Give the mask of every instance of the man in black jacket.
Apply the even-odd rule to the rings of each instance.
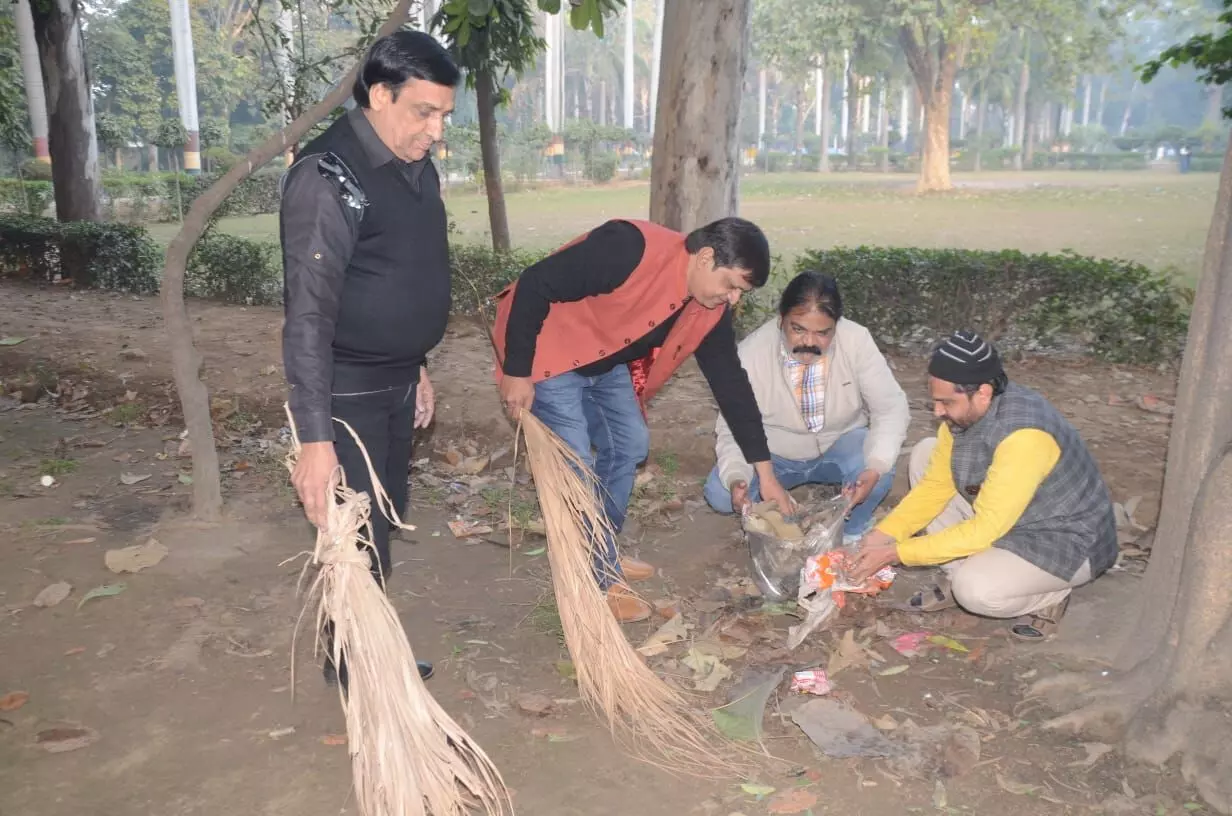
[[[432,36],[421,32],[399,31],[374,42],[353,87],[356,106],[307,146],[286,176],[281,209],[281,237],[285,275],[283,348],[290,408],[303,449],[291,478],[311,522],[319,526],[325,519],[328,478],[340,463],[352,489],[373,493],[367,465],[349,433],[331,419],[345,420],[361,438],[376,473],[400,517],[406,511],[413,428],[425,427],[433,420],[434,394],[424,368],[426,355],[443,337],[451,304],[446,212],[429,150],[441,138],[460,73],[448,54]],[[374,503],[371,517],[375,550],[373,574],[382,582],[390,573],[390,525]],[[346,681],[345,664],[337,670],[327,661],[325,678]],[[421,676],[429,676],[431,665],[420,664]]]

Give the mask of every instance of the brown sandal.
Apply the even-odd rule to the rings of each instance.
[[[951,608],[957,605],[947,585],[938,584],[927,589],[923,589],[915,593],[908,602],[908,607],[911,611],[928,612],[935,612]]]
[[[1019,619],[1017,623],[1011,626],[1009,631],[1012,637],[1022,641],[1033,642],[1043,641],[1056,632],[1069,604],[1070,597],[1068,594],[1061,602],[1045,607]]]

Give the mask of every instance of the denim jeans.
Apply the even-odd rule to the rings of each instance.
[[[622,529],[633,489],[637,465],[646,459],[649,451],[649,432],[633,389],[630,373],[627,366],[619,365],[599,377],[586,377],[571,371],[536,383],[532,413],[567,443],[594,472],[598,480],[605,514],[613,530],[618,533]],[[595,575],[602,589],[622,580],[614,538],[609,537],[595,558]]]
[[[772,455],[773,470],[782,487],[788,490],[806,484],[852,484],[865,468],[863,446],[868,432],[868,428],[857,428],[839,437],[821,457],[810,460],[794,460]],[[881,477],[865,501],[853,508],[844,526],[844,536],[862,536],[871,526],[872,515],[891,489],[894,474],[892,470]],[[734,512],[729,486],[722,484],[717,467],[712,471],[704,487],[705,498],[712,508],[721,513],[730,514]],[[752,502],[760,501],[759,479],[755,474],[749,485],[749,497]]]

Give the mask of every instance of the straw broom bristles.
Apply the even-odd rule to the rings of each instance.
[[[318,632],[325,621],[334,621],[333,665],[346,665],[350,679],[346,693],[339,692],[345,714],[356,797],[363,816],[459,816],[478,806],[491,816],[513,813],[509,792],[490,758],[436,702],[419,676],[416,660],[396,612],[371,572],[371,498],[348,487],[340,466],[330,478],[326,525],[319,528],[312,562],[321,568],[310,589],[310,598],[319,595],[317,610]],[[337,419],[353,436],[368,465],[378,507],[398,528],[415,529],[401,522],[372,468],[367,451],[351,427]],[[301,449],[292,419],[293,448],[286,461],[292,470]]]
[[[603,509],[596,477],[575,452],[529,411],[522,411],[520,425],[546,529],[548,555],[559,614],[582,698],[606,717],[612,733],[631,742],[636,756],[665,769],[705,778],[739,773],[744,768],[709,718],[654,673],[630,645],[594,577],[592,554],[612,531]]]

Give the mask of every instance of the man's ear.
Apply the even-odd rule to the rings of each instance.
[[[382,82],[374,85],[369,88],[369,107],[374,111],[379,112],[385,109],[391,105],[393,101],[392,90],[388,83]]]
[[[715,254],[713,248],[707,246],[702,248],[697,255],[700,268],[707,272],[713,271],[715,264]]]

